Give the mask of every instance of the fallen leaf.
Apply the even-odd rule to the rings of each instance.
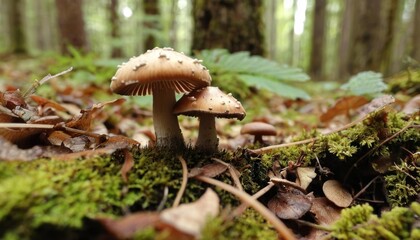
[[[318,197],[320,198],[316,198],[312,199],[312,206],[310,210],[315,216],[316,219],[318,224],[327,225],[333,224],[334,222],[340,218],[340,215],[342,208],[338,207],[326,198],[324,197]]]
[[[9,141],[1,137],[0,138],[0,161],[12,161],[16,160],[25,161],[29,161],[37,158],[41,156],[43,152],[42,148],[36,146],[32,148],[28,149],[21,149],[17,146]]]
[[[315,167],[298,167],[297,169],[297,173],[300,186],[304,189],[306,190],[309,185],[316,176],[317,175],[315,172]]]
[[[199,168],[195,168],[191,169],[188,175],[189,178],[194,177],[200,175],[202,175],[208,177],[215,177],[226,171],[228,167],[227,165],[220,163],[212,163],[210,164],[204,165],[203,167]]]
[[[277,215],[280,219],[297,219],[301,218],[304,214],[308,212],[312,206],[311,199],[299,190],[289,186],[285,186],[280,188],[276,195],[270,200],[267,205],[270,210]]]
[[[378,111],[386,107],[395,102],[395,98],[393,96],[389,95],[384,95],[374,99],[370,102],[362,107],[360,110],[359,114],[359,118],[365,117],[367,115],[373,112]]]
[[[141,213],[136,213],[128,215],[119,219],[101,218],[96,219],[104,228],[110,235],[117,239],[127,239],[132,238],[137,231],[144,229],[148,227],[154,227],[156,223],[160,220],[159,217],[159,213],[155,212],[139,212]]]
[[[402,110],[402,112],[408,115],[410,115],[420,111],[420,95],[416,95],[416,96],[411,99],[411,100],[407,102]]]
[[[202,229],[206,223],[209,217],[214,217],[218,215],[219,211],[219,199],[216,193],[212,190],[209,187],[204,194],[195,202],[187,204],[181,204],[179,207],[167,209],[162,211],[160,217],[163,222],[172,226],[178,230],[184,233],[194,236],[195,238],[199,238],[201,234]]]
[[[356,109],[368,103],[368,101],[365,97],[361,96],[346,96],[337,100],[334,106],[330,108],[326,112],[321,115],[320,120],[323,122],[327,122],[331,120],[335,117],[339,115],[348,114],[350,110]]]
[[[124,162],[122,167],[120,171],[124,182],[128,182],[127,173],[131,170],[134,165],[134,159],[131,153],[128,149],[125,149],[123,150],[124,154]]]
[[[329,200],[339,207],[344,207],[342,208],[348,207],[352,203],[353,199],[350,193],[343,187],[339,181],[335,180],[329,180],[324,183],[322,188],[325,195],[328,199]]]

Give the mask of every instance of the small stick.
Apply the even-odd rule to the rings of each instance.
[[[261,203],[253,198],[245,192],[241,191],[234,187],[225,183],[208,177],[202,176],[196,176],[195,178],[199,180],[213,185],[221,188],[226,191],[227,191],[233,194],[245,203],[251,206],[258,212],[268,221],[272,224],[282,238],[288,240],[292,240],[296,239],[292,231],[284,225],[284,223]]]
[[[187,167],[186,162],[181,156],[178,156],[178,158],[181,163],[182,167],[182,171],[183,175],[182,182],[181,186],[178,192],[174,202],[173,205],[173,207],[175,207],[179,206],[182,196],[186,188],[187,183],[188,179],[188,171]]]
[[[216,158],[212,158],[212,160],[216,161],[226,166],[228,166],[227,167],[232,178],[236,186],[239,190],[244,191],[243,187],[239,179],[239,176],[237,175],[237,171],[232,165],[225,162],[221,160]]]
[[[54,125],[50,124],[36,124],[18,123],[0,123],[0,128],[28,128],[45,129],[53,129],[54,127]]]
[[[54,75],[49,74],[40,80],[38,81],[37,79],[32,85],[23,95],[25,98],[30,95],[34,93],[39,86],[48,81],[51,79],[52,79],[65,74],[71,71],[72,71],[73,67],[70,67],[70,68],[59,73]]]
[[[249,206],[249,204],[245,203],[243,203],[240,205],[235,209],[232,212],[227,218],[226,220],[231,220],[236,217],[242,214]],[[262,196],[270,190],[274,185],[274,183],[273,182],[269,182],[267,186],[263,188],[253,195],[251,197],[256,200],[260,197]]]
[[[369,186],[375,182],[378,177],[379,179],[379,176],[377,176],[374,178],[363,188],[353,197],[353,203],[354,201],[354,200],[358,198],[362,193],[366,191]]]

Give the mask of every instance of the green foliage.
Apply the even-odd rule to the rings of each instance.
[[[420,67],[414,68],[416,67],[408,67],[406,70],[396,74],[388,78],[387,81],[389,86],[389,90],[391,93],[395,93],[402,92],[407,95],[414,96],[420,93]]]
[[[135,164],[128,174],[128,182],[124,184],[120,172],[123,162],[123,157],[118,152],[112,157],[62,161],[56,160],[38,160],[30,162],[0,162],[0,192],[1,196],[0,203],[0,238],[17,236],[17,239],[27,239],[39,232],[44,225],[51,225],[57,228],[70,228],[76,231],[83,227],[83,217],[94,218],[100,216],[122,216],[127,209],[133,212],[149,210],[154,211],[162,200],[165,187],[169,189],[168,200],[165,206],[170,207],[182,181],[182,170],[180,162],[174,154],[168,151],[157,151],[153,149],[143,149],[134,151]],[[256,182],[266,183],[266,179],[260,181],[253,177],[265,175],[256,173],[258,171],[265,171],[267,169],[251,167],[248,172],[243,172],[242,182],[245,189],[252,193],[261,188]],[[194,201],[203,194],[207,186],[198,181],[190,180],[182,199],[183,203]],[[187,150],[184,155],[190,169],[210,163],[215,163],[208,155],[204,156],[192,150]],[[221,153],[213,156],[235,165],[236,168],[241,169],[248,164],[245,158],[235,159],[231,154]],[[238,200],[233,195],[219,189],[215,189],[223,205],[238,205]],[[226,173],[218,178],[225,182],[232,184],[231,179]],[[252,177],[243,175],[255,173]]]
[[[250,56],[250,52],[244,52],[230,53],[225,49],[216,49],[212,50],[203,50],[197,56],[203,60],[205,66],[209,68],[216,85],[222,88],[240,95],[239,91],[237,87],[241,84],[248,86],[254,86],[274,93],[286,97],[293,99],[299,98],[306,99],[310,98],[306,92],[300,89],[285,83],[286,82],[303,82],[309,80],[309,77],[298,68],[294,68],[279,64],[259,56]],[[238,88],[241,90],[244,88]]]
[[[364,95],[373,97],[377,95],[387,89],[387,85],[383,81],[382,74],[370,71],[364,71],[366,72],[361,72],[351,77],[347,83],[341,86],[341,89],[349,91],[352,95]]]
[[[52,64],[50,68],[49,67],[49,72],[53,73],[57,73],[69,68],[69,67],[73,67],[73,71],[69,75],[72,79],[71,85],[72,84],[78,85],[82,84],[86,84],[87,82],[99,84],[106,84],[110,83],[110,80],[116,70],[116,66],[122,62],[121,60],[117,59],[98,59],[97,54],[89,53],[85,54],[81,52],[75,48],[70,46],[69,48],[70,56],[60,55],[54,55],[55,64]]]
[[[385,177],[385,186],[387,190],[388,194],[388,198],[391,206],[406,206],[410,202],[414,200],[420,193],[420,167],[415,165],[414,162],[408,162],[402,161],[400,164],[392,166],[389,173]]]
[[[335,222],[333,226],[333,230],[331,236],[337,239],[396,239],[394,240],[403,239],[414,239],[413,237],[419,233],[414,227],[413,224],[416,218],[420,217],[418,210],[420,203],[413,202],[410,208],[395,207],[391,211],[383,213],[380,218],[373,214],[373,208],[367,204],[355,206],[351,208],[342,210],[340,219]]]
[[[203,235],[201,239],[206,240],[211,240],[216,239],[220,240],[241,239],[278,239],[276,231],[271,228],[270,224],[265,221],[262,216],[252,209],[247,209],[244,213],[237,218],[232,221],[224,221],[220,217],[212,219],[213,220],[209,221],[203,230]]]

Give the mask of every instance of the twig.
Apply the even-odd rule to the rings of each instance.
[[[239,190],[244,191],[243,187],[239,179],[239,177],[237,173],[238,171],[232,165],[225,162],[221,160],[216,158],[212,158],[212,160],[216,161],[226,166],[228,166],[227,167],[232,178],[235,184],[235,185]]]
[[[316,229],[325,231],[330,232],[334,231],[333,230],[333,229],[327,226],[317,224],[302,220],[296,219],[294,220],[292,220],[299,223]]]
[[[169,187],[165,186],[163,194],[163,197],[157,208],[157,212],[159,212],[164,208],[166,201],[167,203],[169,189],[167,188]]]
[[[292,231],[284,225],[284,223],[278,218],[260,202],[254,199],[248,194],[245,192],[241,191],[236,188],[232,186],[217,180],[208,177],[202,176],[196,176],[195,178],[199,180],[216,186],[235,195],[237,197],[242,201],[251,206],[258,212],[268,221],[272,224],[282,238],[288,240],[296,239]]]
[[[344,178],[344,182],[346,182],[347,179],[354,168],[364,159],[375,151],[380,147],[397,136],[401,133],[403,132],[411,126],[412,126],[413,121],[412,120],[408,122],[408,124],[398,131],[391,136],[386,139],[376,146],[366,153],[353,164],[347,172]]]
[[[379,175],[374,178],[363,188],[353,197],[353,203],[354,201],[354,200],[358,198],[362,193],[366,191],[369,186],[375,181],[376,181],[376,179],[380,177]]]
[[[57,74],[53,75],[49,74],[40,80],[35,80],[35,81],[32,85],[23,95],[25,98],[30,95],[34,93],[39,86],[48,81],[51,79],[52,79],[65,74],[71,71],[72,71],[73,67],[70,67],[70,68]]]
[[[249,204],[245,203],[243,203],[240,205],[235,209],[232,212],[227,218],[226,220],[231,220],[236,217],[242,214],[249,206]],[[270,190],[274,185],[274,183],[273,182],[269,182],[267,186],[263,188],[253,195],[251,197],[256,200],[260,197],[262,196]]]
[[[173,207],[177,207],[180,203],[182,196],[186,188],[187,183],[188,179],[188,171],[186,163],[184,159],[180,156],[178,156],[179,161],[181,162],[182,168],[183,177],[182,178],[182,183],[180,188],[175,199],[174,204],[173,202]]]
[[[0,128],[29,128],[46,129],[50,129],[54,128],[54,125],[50,124],[36,124],[18,123],[0,123]]]
[[[320,136],[312,138],[295,142],[287,143],[260,148],[261,149],[247,150],[251,153],[258,155],[269,152],[270,151],[281,148],[286,147],[303,144],[314,142],[320,138]],[[330,132],[323,134],[323,136],[326,136],[352,127],[366,119],[369,115],[370,114],[366,114],[365,116],[359,118],[354,121],[343,126]]]

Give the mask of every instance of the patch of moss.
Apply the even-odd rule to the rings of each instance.
[[[366,204],[362,205],[358,205],[348,209],[344,209],[341,214],[341,218],[333,225],[333,230],[330,235],[337,239],[396,239],[394,240],[403,239],[416,239],[414,238],[418,231],[413,225],[415,219],[420,216],[420,214],[414,210],[420,207],[420,203],[413,202],[410,208],[396,207],[388,212],[384,212],[380,218],[376,214],[372,214],[373,208]]]
[[[202,240],[211,240],[216,239],[220,240],[241,239],[278,239],[277,232],[272,228],[270,224],[263,219],[255,210],[251,209],[247,209],[242,215],[232,221],[225,221],[219,217],[213,219],[209,221],[203,230],[202,235],[203,233]]]
[[[180,162],[175,154],[164,150],[148,149],[133,150],[135,164],[128,174],[128,183],[123,182],[120,172],[124,159],[121,153],[117,152],[111,157],[106,157],[78,160],[63,161],[44,159],[28,162],[0,162],[0,215],[0,238],[7,236],[15,236],[19,239],[28,239],[40,234],[41,230],[51,225],[58,230],[76,232],[83,228],[83,219],[101,216],[121,216],[128,212],[134,212],[147,210],[155,211],[164,197],[164,189],[168,188],[168,199],[165,203],[166,207],[170,207],[181,185],[182,177],[182,170]],[[249,165],[247,159],[233,154],[224,152],[210,156],[189,149],[183,153],[189,169],[214,162],[210,157],[216,157],[233,165],[238,169],[243,169],[241,180],[245,189],[252,194],[261,188],[259,182],[265,182],[256,178],[265,174],[250,175],[256,172],[256,164]],[[191,178],[182,199],[183,203],[194,201],[203,194],[208,185]],[[240,202],[231,194],[216,188],[218,194],[223,205],[236,205]],[[217,178],[232,185],[232,180],[228,174],[223,174]],[[266,171],[263,167],[258,171]]]

